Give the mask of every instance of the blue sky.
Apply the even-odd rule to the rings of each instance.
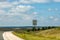
[[[33,19],[37,19],[38,21],[38,26],[60,26],[60,0],[0,0],[0,26],[32,26],[32,21]]]

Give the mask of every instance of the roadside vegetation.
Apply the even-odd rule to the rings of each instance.
[[[23,30],[16,30],[12,33],[19,37],[24,39],[25,40],[60,40],[60,28],[58,27],[52,27],[48,26],[50,27],[42,27],[42,29],[39,28],[37,29],[33,27],[34,28],[30,29],[25,30],[27,29]]]

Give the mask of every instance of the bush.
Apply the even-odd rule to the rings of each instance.
[[[34,27],[33,26],[32,31],[36,31],[36,27]]]
[[[38,28],[38,32],[40,29],[41,28]]]
[[[46,28],[44,27],[42,27],[42,30],[46,30]]]
[[[28,29],[27,32],[28,32],[32,31]]]

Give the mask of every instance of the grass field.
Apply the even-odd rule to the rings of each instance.
[[[60,40],[60,28],[53,28],[55,29],[50,29],[41,31],[31,32],[33,31],[29,32],[25,31],[25,33],[13,32],[13,34],[15,34],[17,36],[26,40]]]

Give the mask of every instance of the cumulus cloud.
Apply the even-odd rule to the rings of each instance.
[[[48,18],[52,19],[55,17],[51,16]]]
[[[11,5],[13,4],[11,4],[8,2],[0,2],[0,8],[5,8],[13,6]]]
[[[34,3],[39,3],[40,4],[40,3],[47,3],[50,2],[50,0],[15,0],[16,1],[8,2],[8,1],[3,1],[1,0],[1,2],[0,2],[0,15],[3,15],[3,16],[0,16],[0,18],[1,20],[0,21],[2,24],[5,23],[8,24],[8,23],[13,23],[14,24],[15,22],[17,22],[16,25],[18,22],[21,22],[22,20],[29,21],[32,20],[33,18],[36,18],[38,13],[37,12],[32,12],[31,16],[30,14],[25,14],[29,12],[30,13],[30,9],[32,11],[32,9],[34,9],[35,7],[32,6],[31,5],[25,5],[25,4],[34,4]],[[46,17],[40,17],[40,18],[38,18],[41,21],[41,24],[42,22],[46,22],[47,21],[48,22],[48,20],[46,19]],[[50,19],[54,20],[55,23],[56,21],[60,20],[58,18],[55,18],[52,16],[49,17]],[[52,9],[50,8],[48,9],[48,11],[51,11],[54,10],[55,11],[55,10],[58,11],[58,9],[56,8],[55,9]],[[7,7],[9,10],[8,11],[6,10]],[[56,0],[54,0],[56,2]],[[22,4],[24,4],[23,6]],[[26,23],[26,22],[23,22]],[[2,22],[4,22],[2,23]],[[57,0],[58,1],[58,0]],[[4,8],[5,8],[5,9]],[[10,9],[9,8],[10,8]],[[7,11],[7,12],[6,12]],[[39,16],[39,15],[38,15]],[[21,21],[20,21],[21,20]],[[20,24],[19,25],[20,25]]]
[[[22,15],[22,19],[25,20],[32,20],[32,19],[31,15]]]
[[[60,9],[56,8],[48,8],[48,10],[49,12],[54,11],[58,11]]]
[[[10,2],[4,1],[5,2],[1,1],[3,2],[0,2],[0,15],[4,15],[0,17],[1,20],[2,18],[2,21],[6,21],[5,20],[10,21],[11,21],[12,18],[12,22],[14,20],[13,17],[15,18],[14,16],[18,16],[22,18],[21,19],[25,20],[29,20],[32,19],[31,16],[30,16],[25,13],[32,9],[35,7],[28,5],[17,5],[20,4],[20,3],[16,1],[12,2]],[[10,8],[9,11],[6,12],[6,10],[1,10],[5,8]],[[16,19],[18,18],[16,18],[15,21],[18,21]],[[10,19],[8,20],[6,19]],[[4,20],[3,20],[3,19],[4,19]]]
[[[20,0],[20,3],[27,3],[25,4],[31,3],[29,4],[34,3],[47,3],[51,1],[49,0]]]
[[[0,2],[0,8],[10,8],[15,6],[19,4],[21,4],[16,1],[11,2],[5,1],[4,2]]]
[[[55,18],[54,21],[56,22],[60,19],[57,18]]]
[[[8,18],[12,17],[17,16],[21,17],[21,19],[26,20],[28,20],[32,19],[31,15],[27,15],[26,12],[27,12],[34,8],[33,6],[27,5],[28,6],[24,5],[17,5],[19,6],[13,7],[8,11],[9,12],[4,15],[7,15]]]
[[[55,2],[60,2],[60,0],[52,0]]]
[[[35,15],[39,14],[36,12],[31,13],[34,15]]]
[[[9,8],[13,7],[19,3],[16,2],[11,2],[13,3],[7,2],[0,2],[0,9],[5,8]]]
[[[10,15],[22,15],[20,14],[25,13],[29,11],[35,7],[29,5],[25,6],[24,5],[20,5],[12,8],[11,9],[8,14],[8,15],[12,14]]]
[[[38,3],[46,3],[51,1],[49,0],[16,0],[12,2],[8,2],[8,0],[0,0],[1,1],[3,2],[0,2],[0,8],[2,8],[13,7],[14,6],[22,3],[23,4],[27,4]]]
[[[56,8],[55,7],[55,11],[58,11],[60,9]]]
[[[7,13],[3,10],[0,10],[0,15],[3,14]]]
[[[53,9],[52,8],[48,8],[48,11],[52,11]]]
[[[4,2],[8,0],[0,0],[0,2]]]
[[[33,2],[38,3],[46,3],[51,1],[49,0],[32,0]]]
[[[17,12],[19,9],[21,12],[25,12],[29,10],[35,8],[29,5],[27,6],[21,5],[20,5],[16,7]]]

